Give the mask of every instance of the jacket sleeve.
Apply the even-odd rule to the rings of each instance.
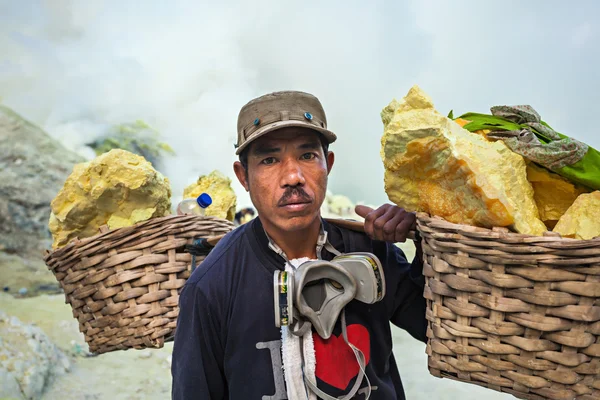
[[[419,256],[421,252],[419,248],[413,262],[409,263],[401,249],[392,244],[387,244],[387,255],[386,260],[388,264],[386,274],[390,274],[394,277],[393,282],[397,282],[395,289],[392,308],[392,313],[390,320],[393,324],[405,330],[413,337],[423,342],[427,342],[426,332],[427,328],[426,311],[426,300],[423,295],[425,284],[425,280],[422,274],[422,262]]]
[[[193,285],[185,285],[181,293],[179,303],[180,308],[174,341],[172,357],[172,400],[220,400],[225,398],[227,390],[223,372],[223,348],[221,340],[219,317],[223,314],[216,312],[218,308],[211,301],[205,290],[197,283]]]

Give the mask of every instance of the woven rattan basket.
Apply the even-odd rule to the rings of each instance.
[[[133,226],[111,230],[103,228],[98,235],[80,240],[75,240],[64,247],[45,254],[44,260],[64,291],[66,302],[70,305],[91,352],[97,354],[126,349],[160,348],[173,337],[179,310],[178,301],[180,291],[190,274],[192,266],[192,255],[185,250],[186,244],[191,244],[194,239],[223,235],[235,228],[231,222],[213,217],[173,215],[144,221]],[[199,255],[195,262],[197,266],[205,257]]]
[[[425,296],[427,300],[428,338],[427,350],[429,371],[432,375],[472,383],[524,399],[600,399],[600,238],[589,240],[566,239],[550,232],[544,237],[518,234],[501,229],[487,229],[455,224],[419,212],[418,227],[424,254]]]

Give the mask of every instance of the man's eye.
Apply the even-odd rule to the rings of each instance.
[[[269,165],[275,162],[275,161],[274,157],[269,157],[265,159],[260,162],[267,165]]]
[[[317,156],[313,153],[306,153],[302,155],[302,159],[307,160],[313,159],[313,158]]]

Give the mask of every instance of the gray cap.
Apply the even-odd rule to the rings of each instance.
[[[238,116],[236,154],[240,154],[251,142],[268,133],[286,127],[303,127],[312,129],[322,134],[329,144],[336,140],[336,135],[327,129],[327,122],[325,112],[318,98],[308,93],[297,91],[281,91],[267,94],[252,100],[242,107]]]

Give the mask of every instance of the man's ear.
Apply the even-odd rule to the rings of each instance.
[[[328,174],[330,173],[334,163],[335,159],[334,153],[332,151],[328,151],[327,157],[326,158],[327,162],[327,166]]]
[[[236,175],[240,184],[244,187],[246,191],[249,191],[249,187],[247,179],[247,174],[246,170],[242,164],[241,162],[237,161],[233,163],[233,168]]]

